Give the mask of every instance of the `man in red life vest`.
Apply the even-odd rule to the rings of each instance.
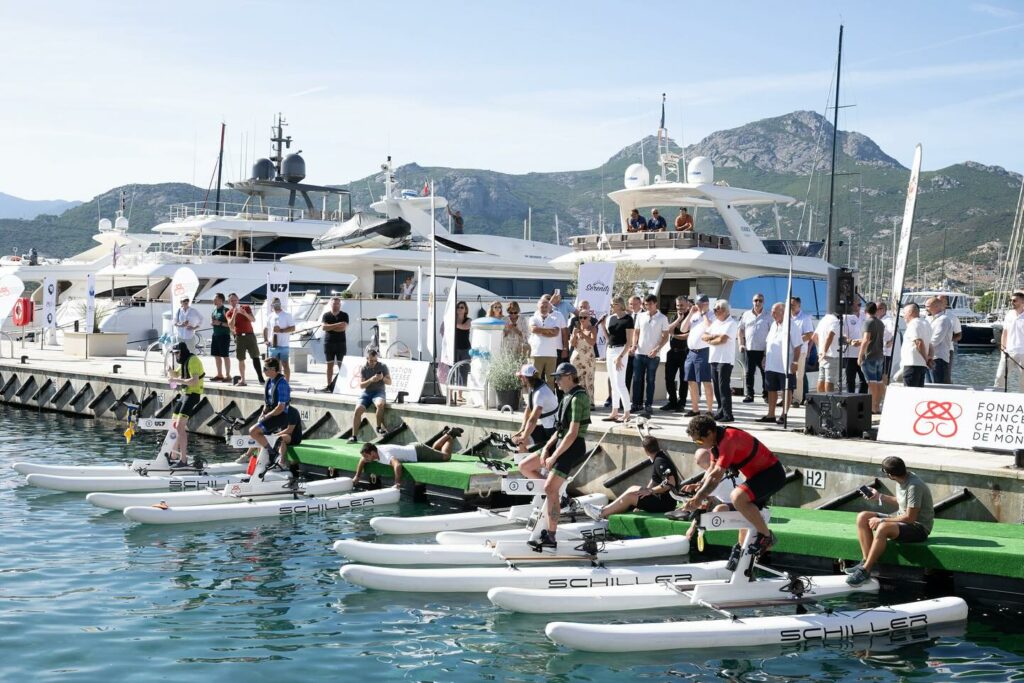
[[[785,485],[785,470],[778,458],[766,447],[749,433],[738,428],[718,426],[712,416],[700,415],[692,419],[688,426],[688,434],[698,445],[711,451],[713,464],[705,473],[701,486],[686,505],[686,509],[695,510],[726,476],[739,472],[743,474],[745,481],[737,485],[731,495],[731,506],[742,514],[758,532],[753,544],[756,553],[766,552],[777,540],[758,511],[767,504],[770,497]]]

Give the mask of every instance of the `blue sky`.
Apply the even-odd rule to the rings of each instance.
[[[842,97],[841,128],[863,132],[908,166],[915,142],[923,142],[925,168],[934,169],[969,159],[1024,171],[1024,1],[978,2],[536,2],[226,2],[14,2],[0,2],[0,123],[5,131],[7,162],[0,166],[0,191],[28,198],[87,198],[123,183],[175,181],[209,183],[221,120],[228,124],[226,178],[237,178],[241,161],[266,154],[269,123],[282,110],[306,159],[310,182],[343,182],[370,174],[389,152],[397,163],[485,168],[514,173],[591,168],[656,127],[661,92],[667,92],[669,133],[689,144],[717,130],[800,109],[823,110],[833,73],[838,25],[846,24]]]

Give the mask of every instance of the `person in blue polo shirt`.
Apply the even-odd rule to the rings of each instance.
[[[647,231],[658,232],[666,231],[667,225],[666,219],[659,213],[658,209],[653,209],[651,217],[647,223]]]
[[[643,232],[647,230],[647,220],[641,215],[637,209],[633,209],[631,212],[629,221],[627,227],[627,232]]]
[[[274,434],[284,431],[289,425],[289,418],[288,411],[290,399],[290,385],[281,371],[281,361],[276,358],[269,358],[264,363],[263,370],[267,378],[265,389],[265,404],[258,421],[250,430],[250,437],[263,447],[269,447],[266,434]],[[278,456],[276,445],[271,449],[272,461],[276,461]]]

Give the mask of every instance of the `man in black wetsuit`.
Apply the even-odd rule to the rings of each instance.
[[[635,508],[646,512],[663,513],[676,509],[676,501],[669,493],[676,488],[682,480],[676,467],[667,453],[660,448],[660,444],[655,437],[646,436],[642,443],[644,450],[652,462],[652,472],[650,481],[646,487],[632,486],[614,501],[602,507],[591,503],[584,504],[585,513],[596,521],[607,519],[610,515],[623,513]]]

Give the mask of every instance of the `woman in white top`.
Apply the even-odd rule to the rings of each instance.
[[[611,312],[600,321],[604,325],[608,341],[606,351],[606,367],[611,389],[611,414],[601,421],[618,422],[620,407],[623,412],[622,420],[629,420],[631,403],[626,381],[626,372],[630,359],[628,351],[629,347],[629,340],[634,324],[633,317],[626,311],[624,299],[616,296],[611,303]]]

